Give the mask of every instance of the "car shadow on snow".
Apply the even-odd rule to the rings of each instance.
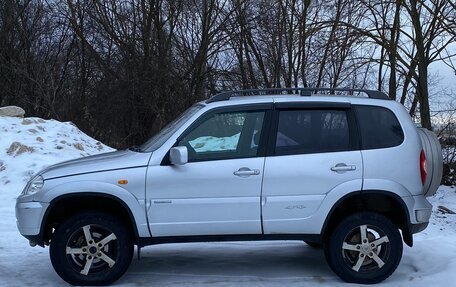
[[[244,284],[249,285],[288,285],[294,282],[313,282],[318,284],[329,281],[337,282],[338,280],[328,267],[324,258],[323,250],[312,248],[303,242],[299,241],[266,241],[262,242],[239,242],[205,243],[165,244],[142,248],[140,261],[135,257],[130,268],[118,283],[123,284],[152,284],[156,286],[171,285],[198,285],[213,284],[226,286]]]

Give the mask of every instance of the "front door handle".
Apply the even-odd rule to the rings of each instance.
[[[341,173],[347,171],[352,171],[356,170],[356,166],[354,165],[348,165],[344,163],[339,163],[332,167],[331,166],[331,171],[338,172],[336,173]]]
[[[253,175],[259,175],[260,173],[260,171],[256,169],[251,170],[250,168],[245,167],[241,167],[238,171],[234,171],[233,174],[237,176],[243,177],[247,177]]]

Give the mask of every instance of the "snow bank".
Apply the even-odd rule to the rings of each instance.
[[[53,273],[48,256],[48,251],[40,248],[31,248],[26,240],[19,233],[16,227],[16,221],[14,212],[15,200],[31,176],[45,167],[63,161],[89,155],[112,151],[113,149],[91,138],[82,132],[70,122],[63,123],[55,120],[45,120],[38,118],[24,118],[0,117],[0,286],[55,286],[64,285],[58,276]]]
[[[217,151],[236,150],[239,139],[240,133],[235,134],[235,135],[227,137],[221,137],[205,136],[197,138],[189,142],[190,144],[196,152]]]
[[[70,122],[63,123],[55,120],[45,120],[38,118],[26,118],[0,117],[0,194],[5,192],[18,194],[21,188],[32,175],[47,166],[59,162],[89,155],[105,152],[112,151],[113,149],[91,138],[82,132]]]

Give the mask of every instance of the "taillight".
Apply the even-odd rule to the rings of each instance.
[[[420,154],[420,171],[422,184],[424,185],[426,180],[427,175],[426,166],[426,158],[424,150],[422,150]]]

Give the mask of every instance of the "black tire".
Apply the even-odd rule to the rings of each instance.
[[[323,248],[323,244],[321,243],[312,242],[308,241],[303,241],[312,248],[316,249],[320,249]]]
[[[325,246],[325,256],[328,263],[332,270],[343,280],[350,283],[367,284],[374,284],[382,281],[389,277],[396,269],[401,259],[403,250],[402,239],[399,231],[389,219],[379,214],[368,212],[361,212],[350,216],[342,221],[335,229]],[[365,242],[361,242],[363,237]],[[364,237],[360,236],[363,232]]]
[[[91,212],[84,212],[76,215],[63,222],[54,233],[51,241],[50,250],[50,256],[53,267],[60,277],[68,283],[74,285],[107,285],[112,283],[121,277],[127,270],[132,260],[133,254],[133,242],[128,230],[118,219],[107,214]]]

